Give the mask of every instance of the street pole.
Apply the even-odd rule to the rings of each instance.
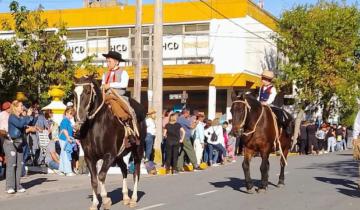
[[[140,103],[141,99],[141,79],[142,59],[142,29],[141,31],[142,23],[142,0],[136,0],[136,16],[135,37],[135,61],[134,82],[134,99]]]
[[[148,47],[149,52],[148,69],[148,109],[150,109],[154,107],[153,102],[153,64],[153,27],[151,26],[149,26],[149,49]]]
[[[154,23],[154,49],[153,53],[154,57],[153,64],[153,104],[156,111],[156,121],[155,119],[156,127],[156,137],[154,147],[155,153],[155,157],[154,161],[157,163],[161,163],[161,142],[163,137],[162,130],[162,122],[163,100],[163,53],[162,55],[163,49],[163,19],[162,0],[155,0]]]

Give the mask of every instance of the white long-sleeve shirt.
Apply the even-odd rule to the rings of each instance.
[[[265,102],[269,105],[272,104],[274,101],[277,94],[277,93],[276,89],[273,85],[270,90],[270,94],[268,100]],[[258,101],[260,101],[261,87],[259,91]]]
[[[149,134],[154,135],[156,134],[156,127],[154,119],[153,119],[149,117],[146,118],[147,133],[151,133]]]
[[[353,139],[357,139],[359,137],[360,129],[360,111],[358,111],[357,115],[354,122],[353,129]]]
[[[123,69],[121,76],[121,81],[119,82],[113,82],[112,79],[114,77],[114,73],[116,72],[111,71],[110,76],[110,84],[109,82],[110,88],[120,89],[121,88],[126,88],[128,87],[129,77],[128,73],[124,70]],[[106,73],[104,73],[102,77],[102,84],[105,84],[106,82]]]

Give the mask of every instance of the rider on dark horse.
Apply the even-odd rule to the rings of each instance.
[[[134,105],[130,99],[125,95],[129,80],[129,76],[125,69],[119,66],[120,62],[125,62],[120,53],[113,51],[109,51],[108,53],[102,55],[106,58],[108,71],[103,74],[102,79],[102,86],[105,90],[106,95],[105,98],[106,103],[110,106],[115,116],[129,129],[129,133],[125,146],[127,147],[134,143],[138,144],[139,134],[137,126],[137,117],[135,113],[143,112],[140,110],[136,110],[138,106]]]
[[[273,72],[268,70],[264,70],[262,74],[262,85],[259,91],[259,93],[258,100],[264,105],[269,105],[274,113],[276,115],[278,124],[282,127],[289,136],[292,135],[292,129],[293,131],[292,125],[288,124],[291,122],[291,117],[282,109],[278,107],[273,105],[273,103],[277,94],[277,92],[275,86],[271,83],[274,78],[274,74]]]

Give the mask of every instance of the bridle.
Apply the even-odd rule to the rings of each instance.
[[[241,103],[245,105],[245,112],[244,117],[240,125],[240,130],[244,130],[244,126],[248,115],[248,113],[251,109],[251,107],[246,99],[244,100],[236,100],[232,102],[233,104],[236,103]],[[264,110],[263,106],[261,106],[261,112],[255,124],[253,129],[251,131],[242,133],[243,135],[248,136],[253,133],[254,133],[259,122],[263,114]]]
[[[96,94],[95,88],[93,83],[89,82],[90,83],[78,83],[74,85],[77,87],[82,87],[89,86],[91,87],[90,98],[89,102],[88,103],[85,108],[86,115],[86,119],[93,119],[103,106],[105,102],[105,98],[103,97],[101,104],[98,107],[90,116],[90,114],[89,110],[92,102],[94,102]],[[81,121],[79,115],[80,101],[78,101],[76,105],[77,106],[76,108],[77,110],[76,117],[79,124],[83,124],[84,122],[85,121]],[[102,90],[103,96],[105,95],[105,93],[103,89]]]

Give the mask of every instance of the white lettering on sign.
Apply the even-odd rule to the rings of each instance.
[[[122,54],[122,58],[127,59],[129,58],[129,38],[121,37],[123,38],[111,38],[110,41],[110,48],[112,51],[116,51]]]

